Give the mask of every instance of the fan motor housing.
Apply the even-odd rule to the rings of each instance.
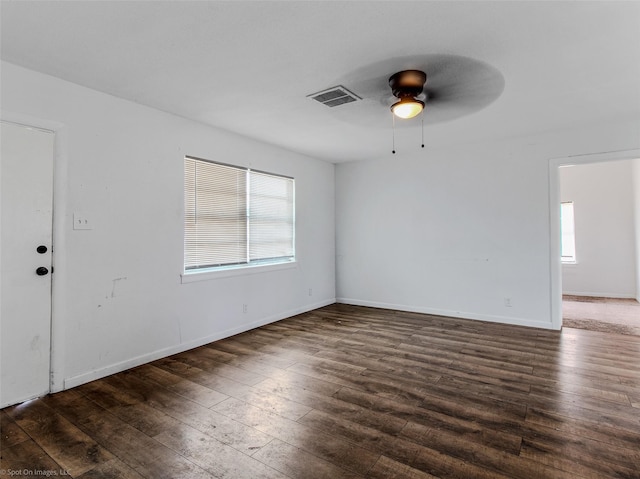
[[[419,70],[405,70],[396,73],[389,78],[389,84],[395,97],[400,98],[409,96],[412,97],[416,97],[422,93],[427,77],[425,73]]]

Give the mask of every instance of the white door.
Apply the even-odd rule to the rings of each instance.
[[[9,123],[2,122],[0,138],[1,145],[0,166],[0,373],[0,408],[46,394],[50,387],[51,285],[52,253],[52,214],[54,133]]]

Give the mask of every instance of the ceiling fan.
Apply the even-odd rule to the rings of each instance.
[[[450,121],[476,112],[488,106],[500,96],[504,88],[504,78],[496,68],[478,60],[456,55],[429,54],[395,58],[363,66],[339,79],[339,83],[355,94],[358,100],[330,109],[335,118],[345,122],[370,128],[388,129],[392,126],[389,120],[389,109],[399,118],[411,118],[417,116],[424,109],[423,120],[426,125]],[[409,128],[419,126],[415,121],[397,121],[396,126],[400,128]]]

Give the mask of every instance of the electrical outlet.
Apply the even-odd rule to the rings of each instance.
[[[504,306],[507,307],[512,307],[512,305],[511,298],[507,297],[505,297],[504,300]]]
[[[311,296],[312,296],[313,292],[312,288],[309,288],[308,291],[308,295]]]
[[[248,311],[248,306],[247,304],[243,304],[243,313],[247,313]]]

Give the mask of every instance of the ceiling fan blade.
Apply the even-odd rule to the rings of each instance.
[[[427,80],[425,85],[426,103],[424,122],[428,124],[449,121],[481,110],[496,100],[504,89],[504,78],[498,70],[483,62],[469,58],[455,55],[438,55],[437,54],[396,58],[364,66],[340,79],[340,83],[361,97],[363,101],[337,108],[333,115],[344,121],[364,126],[378,125],[382,128],[391,126],[388,115],[390,105],[396,100],[389,86],[389,77],[399,71],[413,69],[424,71],[427,75]],[[405,122],[396,122],[396,126],[404,126]],[[370,118],[376,116],[381,118]]]

